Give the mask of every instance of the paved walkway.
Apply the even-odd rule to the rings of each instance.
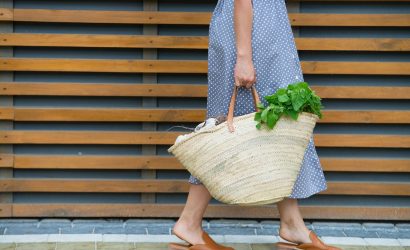
[[[90,239],[84,241],[83,235],[76,239],[76,235],[72,235],[69,240],[61,238],[62,242],[26,242],[29,241],[42,241],[42,235],[35,235],[35,237],[29,236],[30,239],[22,239],[19,240],[13,239],[17,242],[0,243],[0,250],[14,250],[16,249],[21,250],[25,249],[30,250],[48,250],[65,249],[70,250],[74,249],[79,250],[86,250],[109,249],[117,250],[121,249],[156,250],[168,249],[168,242],[181,242],[176,239],[172,239],[162,243],[163,239],[155,239],[159,242],[142,242],[146,239],[135,234],[130,238],[124,235],[117,235],[114,237],[105,237],[100,241],[90,241]],[[410,250],[410,244],[403,242],[409,245],[405,246],[400,246],[400,242],[381,240],[374,241],[370,238],[361,240],[348,237],[342,238],[328,238],[322,237],[323,241],[346,250],[383,250]],[[211,235],[219,242],[232,247],[237,250],[286,250],[275,246],[275,241],[269,241],[269,243],[238,243],[249,239],[243,238],[238,242],[237,239],[228,237],[226,241],[222,239],[227,236],[215,235]],[[146,241],[155,241],[154,237]],[[261,239],[253,239],[253,241],[258,241]],[[263,239],[260,241],[267,241],[267,239]],[[124,241],[119,241],[122,237]]]
[[[170,219],[131,219],[127,220],[111,219],[77,219],[73,220],[63,219],[0,219],[0,249],[28,249],[32,250],[55,249],[143,249],[151,250],[156,249],[167,249],[167,242],[182,241],[170,233],[175,220]],[[410,223],[356,223],[323,221],[319,222],[306,222],[307,227],[315,231],[324,242],[338,246],[343,249],[363,249],[410,250]],[[238,250],[279,250],[274,243],[283,240],[278,235],[280,222],[276,220],[257,221],[253,220],[204,220],[202,227],[217,241],[232,246]]]

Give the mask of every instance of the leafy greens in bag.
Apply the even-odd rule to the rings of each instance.
[[[321,108],[325,107],[321,104],[321,98],[316,95],[314,91],[310,89],[307,82],[296,82],[287,86],[287,88],[280,88],[273,94],[264,97],[268,104],[266,108],[262,102],[257,103],[259,110],[255,115],[254,120],[257,121],[256,128],[260,129],[262,124],[266,124],[269,129],[272,129],[283,114],[289,115],[292,119],[297,120],[299,113],[304,112],[309,112],[318,115],[319,118],[322,118]]]

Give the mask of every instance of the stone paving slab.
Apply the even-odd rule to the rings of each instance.
[[[0,235],[42,234],[136,234],[159,235],[171,235],[171,230],[176,221],[172,219],[129,219],[125,220],[117,219],[76,219],[72,220],[66,219],[0,219]],[[375,238],[410,239],[410,223],[364,222],[363,223],[353,222],[317,221],[306,222],[306,226],[316,232],[318,236]],[[202,225],[205,231],[211,234],[252,235],[270,235],[279,236],[280,220],[261,220],[263,221],[249,220],[214,219],[212,220],[203,220]]]
[[[180,241],[177,237],[171,234],[171,230],[176,221],[172,219],[76,219],[72,220],[66,219],[0,219],[0,249],[28,249],[33,250],[54,249],[139,249],[154,250],[167,249],[167,243],[171,241]],[[324,242],[349,250],[361,249],[370,250],[410,250],[410,223],[404,222],[397,223],[381,222],[362,222],[309,221],[305,223],[308,228],[314,230]],[[274,242],[281,241],[279,236],[280,220],[247,220],[213,219],[202,221],[202,226],[216,241],[230,245],[239,250],[279,250],[274,247]]]

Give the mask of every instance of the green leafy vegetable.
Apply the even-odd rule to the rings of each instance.
[[[262,102],[257,104],[259,111],[255,113],[254,121],[257,121],[256,128],[260,129],[262,124],[266,124],[269,129],[272,129],[283,114],[287,115],[296,121],[300,112],[309,112],[318,115],[319,119],[323,117],[321,110],[324,107],[321,103],[321,98],[316,95],[314,91],[310,89],[307,82],[296,82],[288,85],[287,88],[280,88],[273,94],[264,97],[268,104],[266,108]]]

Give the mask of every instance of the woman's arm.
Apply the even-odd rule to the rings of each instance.
[[[236,39],[237,59],[235,69],[235,85],[240,86],[244,86],[249,88],[255,83],[256,79],[256,72],[253,65],[252,56],[252,46],[251,42],[253,21],[253,11],[252,0],[234,0],[234,26],[236,35]]]

